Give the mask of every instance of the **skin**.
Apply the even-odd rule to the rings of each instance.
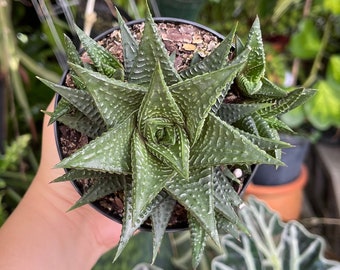
[[[41,270],[65,269],[82,270],[91,269],[102,254],[114,247],[118,243],[121,230],[121,225],[100,214],[90,206],[86,205],[71,211],[66,211],[80,198],[70,182],[50,183],[53,179],[65,173],[62,169],[53,169],[54,165],[59,162],[55,141],[53,125],[47,126],[49,117],[45,115],[43,127],[42,154],[39,169],[33,181],[22,200],[15,210],[0,229],[0,269],[5,270],[30,269]],[[46,111],[52,111],[53,100]]]

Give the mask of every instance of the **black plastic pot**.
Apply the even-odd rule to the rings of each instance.
[[[176,24],[189,24],[206,31],[217,37],[218,39],[223,40],[224,36],[213,30],[200,24],[190,21],[182,19],[163,17],[153,18],[156,23],[168,22]],[[110,215],[101,207],[99,202],[94,202],[90,204],[98,211],[109,218],[120,223],[122,223],[121,217],[119,216]],[[60,124],[59,122],[55,122],[54,129],[55,127],[55,135],[58,152],[61,161],[64,157],[61,150],[60,139],[60,133],[58,128]],[[243,184],[239,191],[239,195],[243,194],[248,184],[252,181],[252,177],[254,174],[253,172],[249,177],[245,177]],[[181,230],[188,229],[188,224],[181,224],[178,226],[172,226],[167,228],[168,232]],[[113,31],[118,29],[118,27],[114,27],[104,32],[95,38],[96,41],[101,40]],[[82,195],[82,188],[80,184],[75,181],[72,182],[79,195]],[[66,76],[69,71],[67,69],[63,75],[60,84],[65,84]],[[129,25],[138,24],[144,21],[142,20],[134,20],[126,24]],[[142,224],[141,229],[150,230],[151,226]],[[61,97],[58,93],[56,96],[55,107],[56,107]],[[258,166],[254,166],[252,171],[254,172]],[[84,51],[80,51],[81,54]],[[64,170],[67,171],[67,169]]]
[[[310,144],[309,140],[303,137],[291,135],[281,135],[281,140],[289,143],[294,146],[291,148],[287,148],[282,150],[282,161],[287,165],[278,167],[271,165],[259,165],[257,170],[253,177],[253,183],[257,185],[263,185],[267,186],[272,185],[281,185],[286,184],[291,182],[299,176],[301,171],[301,167],[304,161],[307,152],[309,148]]]

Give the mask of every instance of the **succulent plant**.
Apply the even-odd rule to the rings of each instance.
[[[247,231],[237,214],[237,210],[243,202],[234,186],[242,184],[239,178],[232,173],[240,168],[244,175],[249,175],[254,164],[269,164],[282,165],[279,149],[290,146],[279,140],[277,129],[288,129],[276,116],[299,105],[314,92],[303,88],[286,92],[265,78],[265,61],[259,21],[255,20],[245,44],[235,35],[236,28],[205,58],[193,61],[190,66],[179,72],[174,67],[173,56],[166,50],[150,12],[147,11],[142,38],[138,42],[129,28],[120,18],[120,33],[123,46],[124,58],[121,62],[111,53],[76,27],[78,35],[86,52],[91,60],[84,62],[69,38],[65,40],[73,86],[60,85],[41,79],[48,86],[62,97],[51,116],[51,122],[58,121],[80,132],[90,138],[90,142],[60,162],[56,167],[68,169],[66,173],[54,182],[82,179],[92,179],[91,184],[73,208],[95,201],[109,194],[123,192],[124,200],[123,225],[116,257],[117,258],[133,234],[148,218],[152,220],[152,228],[154,236],[154,254],[155,258],[175,205],[180,204],[187,211],[187,221],[191,232],[194,268],[198,265],[208,236],[219,244],[219,233],[230,233],[236,237],[239,231]]]

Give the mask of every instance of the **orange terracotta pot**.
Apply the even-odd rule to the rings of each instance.
[[[307,181],[308,177],[308,171],[306,166],[302,164],[300,176],[291,182],[286,184],[274,186],[269,186],[257,185],[250,183],[245,191],[244,197],[246,201],[249,196],[253,195],[260,200],[266,203],[271,209],[275,211],[279,214],[283,221],[287,221],[299,218],[301,212],[303,197],[303,189]]]

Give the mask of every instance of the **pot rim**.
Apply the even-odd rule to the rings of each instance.
[[[216,31],[208,27],[196,22],[184,19],[179,18],[167,17],[153,17],[155,23],[159,23],[166,22],[178,24],[188,24],[196,27],[200,29],[208,32],[217,37],[218,39],[223,40],[224,36]],[[99,207],[95,202],[89,203],[89,205],[94,208],[94,209],[108,218],[121,224],[122,224],[122,219],[118,216],[114,216],[109,214]],[[254,175],[259,165],[253,165],[251,174],[247,177],[243,183],[241,190],[238,193],[240,197],[243,194],[251,182]],[[57,120],[53,123],[54,127],[55,141],[56,143],[58,154],[61,161],[64,158],[62,152],[60,144],[58,128],[59,124]],[[112,32],[119,29],[119,26],[116,26],[104,31],[93,39],[97,41],[105,37]],[[188,223],[185,227],[180,223],[178,227],[172,226],[166,229],[166,232],[172,232],[181,231],[189,229]],[[136,19],[138,20],[133,20],[126,23],[129,26],[142,23],[146,20],[144,19]],[[59,84],[63,84],[69,71],[68,67],[63,73],[61,78]],[[83,194],[75,181],[70,181],[73,186],[80,196]],[[150,231],[152,228],[152,226],[142,224],[139,229],[141,230]],[[60,94],[55,94],[54,110],[61,98]],[[80,53],[84,52],[84,49],[80,49],[79,52]],[[63,171],[67,172],[68,168]]]

